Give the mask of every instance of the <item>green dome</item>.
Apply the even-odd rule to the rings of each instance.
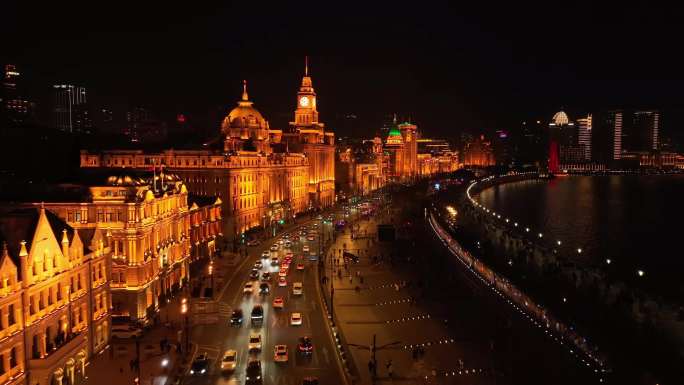
[[[401,136],[401,133],[399,129],[395,127],[394,127],[390,130],[389,134],[390,138],[392,136]]]

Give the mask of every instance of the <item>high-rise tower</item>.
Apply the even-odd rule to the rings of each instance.
[[[288,143],[289,150],[302,151],[309,159],[309,191],[311,204],[315,207],[326,207],[332,205],[335,199],[334,180],[335,182],[334,170],[335,148],[334,133],[325,131],[323,123],[319,122],[317,107],[317,99],[309,72],[308,59],[306,57],[304,75],[297,96],[296,107],[294,115],[294,121],[290,123],[290,133],[282,138]]]

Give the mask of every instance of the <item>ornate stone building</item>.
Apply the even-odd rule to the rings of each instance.
[[[145,153],[141,151],[107,151],[97,154],[81,152],[81,168],[164,168],[180,176],[191,192],[206,195],[215,195],[223,202],[224,232],[229,239],[238,240],[248,231],[255,228],[271,229],[281,220],[291,220],[297,215],[313,208],[329,206],[334,203],[334,133],[324,131],[323,124],[319,122],[316,107],[316,95],[311,84],[311,79],[306,72],[298,96],[298,104],[291,132],[285,134],[281,130],[271,129],[268,122],[249,99],[246,83],[237,106],[230,111],[221,124],[220,138],[202,149],[194,150],[167,150],[160,153]]]
[[[321,208],[328,207],[334,204],[335,198],[335,140],[334,133],[330,131],[325,131],[323,123],[319,121],[316,94],[312,85],[312,80],[308,73],[308,63],[297,95],[296,109],[294,115],[294,121],[290,123],[291,132],[283,135],[289,149],[306,155],[309,163],[308,184],[309,199],[312,206]]]
[[[417,128],[417,126],[406,122],[392,127],[389,132],[388,137],[385,143],[385,148],[388,158],[388,164],[387,175],[389,179],[396,181],[404,181],[411,180],[418,176]]]
[[[3,244],[0,259],[0,276],[2,283],[0,290],[0,383],[42,385],[80,384],[84,382],[87,360],[106,347],[110,339],[110,298],[111,248],[102,229],[80,230],[73,227],[42,206],[7,209],[0,217],[0,238]]]

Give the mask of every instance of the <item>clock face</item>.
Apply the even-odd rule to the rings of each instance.
[[[300,106],[305,107],[307,107],[309,104],[309,98],[306,96],[304,96],[300,98]]]

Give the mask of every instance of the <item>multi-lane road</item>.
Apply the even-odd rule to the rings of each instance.
[[[301,384],[305,377],[317,377],[322,384],[342,384],[335,351],[326,326],[319,296],[316,286],[316,261],[309,260],[309,253],[301,251],[306,244],[315,255],[320,256],[319,243],[319,230],[312,227],[315,220],[306,224],[310,234],[315,232],[315,240],[311,241],[298,235],[301,227],[288,232],[295,241],[289,249],[281,245],[277,252],[270,252],[282,261],[289,251],[294,255],[287,277],[287,286],[277,286],[279,265],[273,266],[270,261],[261,257],[262,252],[270,247],[278,238],[250,249],[248,259],[239,266],[233,278],[219,294],[220,320],[217,324],[193,326],[191,341],[198,346],[193,357],[206,352],[210,359],[209,370],[203,375],[186,375],[185,384],[245,384],[246,366],[251,357],[261,360],[263,384]],[[264,264],[259,273],[271,272],[270,291],[268,295],[258,294],[260,281],[250,279],[249,274],[258,259]],[[227,349],[237,350],[238,359],[237,368],[232,372],[223,372],[220,368],[220,360]],[[309,356],[300,355],[296,349],[302,336],[311,336],[315,351]],[[283,363],[274,363],[274,345],[287,344],[290,359]],[[258,304],[264,307],[264,320],[262,324],[254,324],[249,320],[253,306]],[[249,334],[260,334],[262,338],[262,348],[260,352],[250,352],[248,348]],[[238,308],[243,310],[244,320],[241,326],[230,326],[230,312]],[[302,313],[302,324],[298,326],[289,325],[291,312]],[[273,309],[272,302],[276,296],[284,297],[284,309]],[[303,283],[303,295],[293,295],[292,285],[295,281]],[[242,288],[250,281],[254,282],[254,292],[245,294]],[[296,268],[298,262],[304,263],[305,269],[299,272]]]

